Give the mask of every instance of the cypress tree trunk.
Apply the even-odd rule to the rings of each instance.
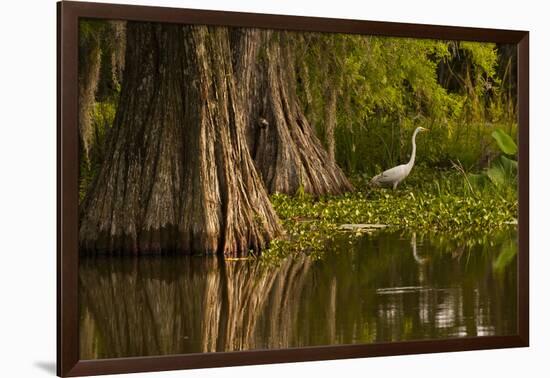
[[[236,78],[238,85],[238,94],[243,105],[243,115],[247,140],[250,148],[254,147],[253,134],[250,132],[259,121],[257,114],[257,100],[258,92],[256,87],[257,63],[258,55],[261,48],[262,38],[262,31],[257,29],[243,28],[235,28],[231,30],[231,39],[232,61]]]
[[[121,96],[106,158],[95,182],[85,199],[82,208],[80,230],[81,248],[85,251],[105,252],[154,253],[174,251],[182,253],[224,253],[231,256],[247,254],[249,250],[260,251],[272,238],[281,233],[281,228],[257,173],[246,144],[242,104],[237,94],[232,66],[227,29],[141,23],[128,23],[126,62]]]
[[[247,129],[249,144],[256,166],[262,177],[267,188],[270,193],[278,192],[294,194],[300,189],[317,196],[328,194],[339,194],[353,189],[341,169],[331,160],[304,114],[299,103],[295,88],[294,59],[291,48],[293,36],[289,33],[254,30],[241,35],[241,41],[234,46],[242,60],[237,60],[236,71],[246,78],[240,81],[246,85],[241,88],[248,100]],[[254,74],[245,73],[246,67],[254,67]],[[260,40],[260,47],[255,43],[250,43],[251,39]],[[249,64],[241,63],[248,58]]]

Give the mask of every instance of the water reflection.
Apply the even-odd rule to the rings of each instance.
[[[319,261],[304,257],[286,260],[276,267],[256,261],[230,261],[209,257],[91,258],[82,260],[80,268],[80,354],[82,359],[292,347],[335,344],[382,342],[414,339],[516,334],[516,284],[515,231],[492,236],[478,244],[470,245],[435,236],[421,236],[390,232],[368,235],[351,245],[343,238],[341,248],[328,252]]]

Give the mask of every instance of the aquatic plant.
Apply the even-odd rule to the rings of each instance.
[[[429,170],[420,168],[401,190],[378,189],[374,190],[366,187],[363,182],[363,190],[339,196],[328,196],[317,199],[306,195],[292,197],[281,194],[271,195],[271,201],[286,231],[286,237],[275,240],[265,254],[268,258],[287,256],[298,253],[305,253],[315,256],[331,246],[336,239],[343,237],[350,239],[363,235],[362,231],[342,233],[338,228],[341,224],[384,224],[394,228],[420,232],[443,233],[453,239],[467,240],[477,235],[508,227],[516,222],[518,201],[515,193],[508,192],[496,197],[490,189],[473,193],[466,186],[460,174],[450,171],[435,171],[431,175]]]

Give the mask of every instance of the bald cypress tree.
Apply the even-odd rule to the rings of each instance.
[[[294,195],[299,189],[316,196],[331,194],[340,194],[354,189],[343,172],[324,148],[304,114],[297,96],[293,49],[293,45],[300,42],[293,33],[253,29],[239,30],[233,32],[233,58],[240,89],[246,109],[246,118],[248,143],[257,168],[261,175],[267,188],[270,193],[279,192]]]
[[[224,28],[142,23],[128,23],[124,78],[119,103],[104,162],[81,207],[80,242],[83,251],[106,253],[216,252],[232,256],[238,256],[265,248],[271,239],[282,232],[259,175],[256,170],[246,142],[244,109],[236,85],[232,64],[228,30]]]

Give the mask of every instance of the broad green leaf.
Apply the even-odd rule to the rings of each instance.
[[[500,163],[507,172],[513,173],[517,172],[518,165],[517,161],[506,157],[507,156],[500,156]]]
[[[493,184],[497,186],[503,186],[506,182],[506,174],[502,167],[497,165],[498,166],[493,166],[486,171],[487,175]]]
[[[514,155],[517,151],[517,146],[512,138],[506,133],[501,129],[496,129],[491,135],[496,141],[498,145],[502,152],[509,155]]]
[[[517,177],[517,173],[518,167],[517,161],[510,159],[504,156],[500,156],[500,164],[506,175],[509,180],[513,180]]]

